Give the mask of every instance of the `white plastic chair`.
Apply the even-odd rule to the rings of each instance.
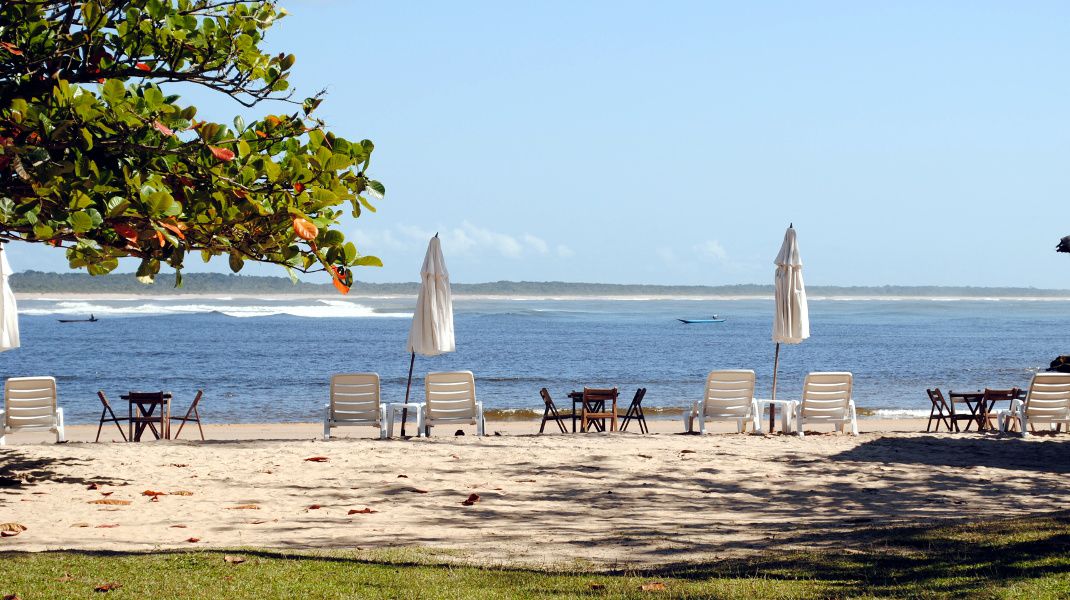
[[[738,433],[744,432],[749,422],[757,432],[759,414],[754,396],[755,376],[753,370],[719,370],[710,372],[706,381],[703,398],[695,402],[685,417],[685,427],[688,432],[694,431],[694,419],[699,419],[699,431],[704,434],[706,421],[736,421]]]
[[[7,379],[4,392],[5,404],[2,427],[0,431],[0,445],[5,445],[5,435],[21,431],[46,431],[55,432],[57,443],[65,442],[63,409],[57,406],[57,391],[56,382],[53,377],[21,377]]]
[[[482,403],[476,399],[474,374],[470,371],[461,371],[457,372],[429,372],[425,379],[425,398],[424,421],[427,429],[440,424],[468,424],[477,426],[477,435],[483,436],[485,428]]]
[[[330,403],[324,406],[324,420],[323,439],[330,440],[331,428],[343,426],[374,426],[379,428],[380,439],[387,438],[387,428],[386,407],[380,402],[380,379],[377,373],[354,373],[350,374],[337,374],[331,377],[330,394]]]
[[[796,407],[796,429],[799,436],[804,437],[804,428],[807,423],[818,424],[833,424],[843,433],[849,424],[852,435],[858,435],[857,419],[855,405],[852,398],[853,375],[849,372],[812,372],[807,375],[804,381],[802,399]]]
[[[1026,397],[1024,401],[1015,401],[1010,410],[1001,411],[998,416],[999,432],[1004,433],[1012,420],[1016,420],[1022,437],[1029,436],[1029,426],[1042,423],[1050,425],[1066,425],[1070,429],[1070,373],[1048,373],[1035,373]]]

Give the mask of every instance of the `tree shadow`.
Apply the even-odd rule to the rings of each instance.
[[[103,485],[124,485],[123,480],[107,476],[95,476],[91,478],[78,477],[65,473],[70,467],[89,464],[93,461],[70,458],[31,456],[22,451],[14,449],[0,449],[0,494],[16,494],[21,491],[29,489],[41,483],[48,482],[81,485],[96,483]]]

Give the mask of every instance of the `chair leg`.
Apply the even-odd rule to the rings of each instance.
[[[325,441],[330,439],[330,404],[326,404],[324,407],[323,436],[323,438]],[[181,425],[180,427],[179,434],[181,430]],[[177,434],[176,437],[177,440]]]
[[[95,443],[98,443],[102,428],[105,421],[105,416],[107,412],[106,408],[102,410],[102,412],[95,440]],[[115,425],[118,425],[117,421]]]
[[[57,438],[56,443],[62,443],[66,441],[65,434],[64,421],[64,417],[63,408],[57,407],[56,411],[57,425],[56,436]]]

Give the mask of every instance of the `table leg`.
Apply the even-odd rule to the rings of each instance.
[[[611,424],[611,430],[615,432],[618,430],[617,405],[617,399],[613,397],[612,404],[612,410],[613,414]]]
[[[134,425],[132,420],[133,416],[133,403],[128,403],[128,441],[133,443],[134,439]]]
[[[769,403],[769,432],[773,434],[775,427],[775,419],[776,405],[773,403]]]

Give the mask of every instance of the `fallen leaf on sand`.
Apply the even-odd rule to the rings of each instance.
[[[192,496],[194,492],[183,490],[176,490],[178,491],[173,491],[169,493],[169,495],[178,496]]]
[[[105,497],[107,497],[111,496],[114,492],[101,492],[101,495]]]
[[[455,454],[451,454],[451,457],[457,460],[461,460],[460,459],[459,455]]]
[[[191,543],[196,543],[200,541],[200,538],[192,537],[188,538],[184,541]]]
[[[653,457],[650,455],[642,454],[638,454],[638,456],[641,458],[650,459]]]
[[[268,523],[269,521],[270,520],[261,519],[257,519],[259,520],[254,520],[249,522],[249,524],[254,524],[252,525]]]
[[[515,480],[519,483],[534,483],[537,481],[534,479],[522,479],[518,480]]]
[[[91,501],[87,502],[91,504],[110,505],[130,505],[133,501],[127,500],[105,498]]]
[[[313,504],[309,506],[308,505],[307,510],[317,510],[322,508],[322,505],[317,504]]]
[[[18,535],[22,532],[14,531],[0,531],[0,537],[13,537]]]
[[[688,449],[685,449],[680,451],[681,454],[692,454],[696,452],[696,451]]]
[[[90,483],[87,485],[87,489],[90,490],[97,490],[101,487],[100,486],[99,484],[94,482],[95,483]]]
[[[358,514],[369,514],[378,512],[377,510],[371,509],[366,507],[362,509],[350,509],[347,514],[349,515]]]
[[[112,524],[101,524],[96,526],[96,528],[114,528],[119,527],[119,524],[115,523],[110,523]]]
[[[640,586],[640,591],[662,591],[666,590],[666,586],[663,582],[655,581]]]
[[[411,488],[410,492],[411,491],[415,493],[424,494],[429,493],[429,491],[427,490],[422,489],[418,488]]]
[[[245,557],[237,555],[224,555],[223,559],[225,563],[234,564],[240,564],[246,561]]]
[[[227,507],[227,509],[234,510],[260,510],[259,506],[255,504],[245,504],[243,505],[238,505],[230,507]]]
[[[27,527],[19,523],[9,522],[5,523],[0,523],[0,532],[9,533],[16,535],[27,529]]]
[[[328,457],[320,456],[315,456],[309,458],[303,459],[307,462],[328,462],[329,458]]]
[[[184,468],[189,466],[188,464],[178,463],[172,463],[170,466],[178,468]]]
[[[82,522],[78,522],[71,525],[70,527],[83,528],[91,527],[89,523]]]
[[[467,499],[462,502],[461,504],[466,506],[470,506],[480,501],[480,496],[474,493],[469,495]]]
[[[404,474],[400,474],[396,477],[401,478],[408,478],[408,476]]]
[[[181,524],[170,525],[171,528],[187,528],[187,525]]]
[[[156,491],[150,490],[146,490],[142,492],[143,497],[144,496],[156,496],[167,495],[167,493],[165,492]]]
[[[115,582],[110,582],[102,584],[95,587],[93,591],[100,592],[109,592],[120,588],[123,586],[119,583]]]
[[[159,502],[159,496],[152,496],[150,501],[153,502]]]

